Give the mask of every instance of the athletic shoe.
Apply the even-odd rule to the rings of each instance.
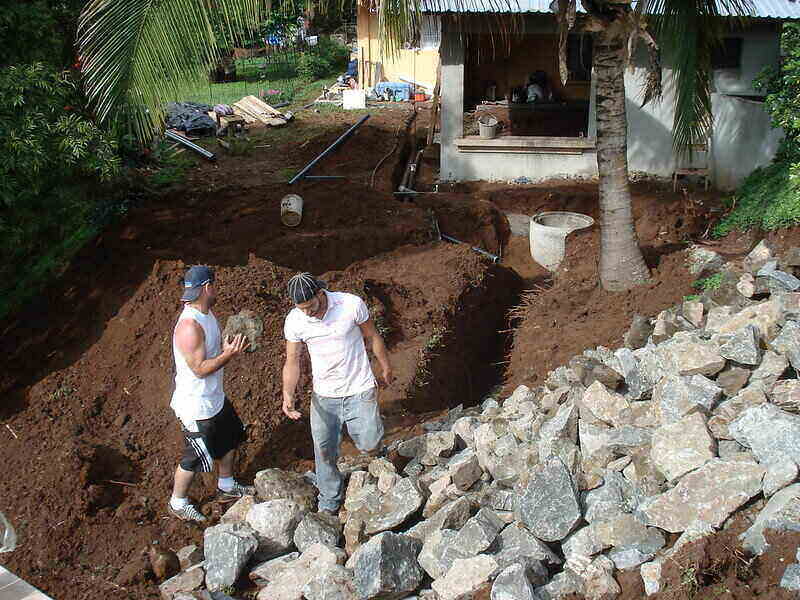
[[[201,523],[205,522],[208,519],[192,504],[188,504],[180,510],[175,509],[168,503],[168,512],[172,515],[183,521],[187,521]]]
[[[243,485],[235,481],[233,487],[229,490],[225,491],[218,488],[217,493],[216,501],[222,503],[235,501],[245,496],[254,496],[256,493],[255,487],[251,486]]]

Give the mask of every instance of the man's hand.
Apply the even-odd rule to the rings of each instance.
[[[249,343],[243,334],[238,334],[231,340],[230,336],[226,336],[223,342],[223,353],[231,357],[235,356],[247,349],[249,347]]]
[[[391,385],[395,379],[393,372],[390,366],[386,365],[388,366],[383,367],[381,374],[379,378],[379,383],[381,387],[387,387]]]
[[[303,416],[300,412],[295,409],[295,404],[293,399],[284,398],[282,406],[282,410],[286,416],[293,420],[298,420]]]

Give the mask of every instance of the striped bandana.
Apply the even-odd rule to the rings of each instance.
[[[310,301],[316,294],[319,290],[327,288],[323,281],[317,280],[308,272],[303,272],[297,274],[290,279],[287,284],[288,295],[294,304],[301,304]]]

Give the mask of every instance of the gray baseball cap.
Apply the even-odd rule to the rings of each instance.
[[[290,278],[287,284],[287,291],[291,301],[295,304],[299,304],[307,302],[313,298],[319,290],[327,288],[325,282],[315,279],[309,272],[301,272]]]
[[[202,288],[206,284],[214,281],[214,272],[209,266],[194,266],[189,269],[184,277],[184,291],[180,301],[187,302],[191,302],[197,299],[202,292]]]

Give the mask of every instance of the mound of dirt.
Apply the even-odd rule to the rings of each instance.
[[[3,509],[14,518],[26,551],[8,556],[9,568],[62,600],[96,597],[99,586],[106,597],[126,597],[115,585],[146,598],[149,587],[144,570],[125,568],[140,561],[140,553],[153,540],[172,548],[200,539],[201,531],[171,519],[165,520],[164,509],[181,443],[178,425],[168,406],[173,378],[171,331],[179,310],[180,281],[186,266],[182,262],[159,261],[133,296],[106,325],[100,337],[76,363],[35,383],[27,395],[28,407],[7,421],[17,436],[1,446],[0,458],[6,466]],[[388,342],[398,381],[381,393],[381,404],[389,419],[412,410],[428,410],[480,399],[498,377],[497,367],[488,363],[502,349],[505,312],[516,291],[516,278],[507,270],[494,266],[463,246],[437,243],[423,246],[409,246],[323,275],[332,289],[356,293],[365,298]],[[256,351],[237,358],[226,367],[225,389],[246,424],[249,442],[240,457],[240,473],[276,466],[300,467],[313,456],[307,420],[292,423],[281,414],[281,368],[284,356],[283,318],[290,307],[284,293],[286,281],[294,271],[251,255],[246,266],[216,267],[219,295],[215,311],[223,327],[228,316],[247,308],[263,321],[264,331]],[[215,482],[207,476],[195,489],[208,512],[216,508],[208,502]],[[306,368],[303,408],[307,414],[309,382]]]

